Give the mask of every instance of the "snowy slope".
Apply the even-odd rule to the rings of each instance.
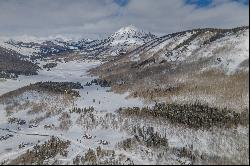
[[[29,47],[29,46],[18,45],[17,42],[16,42],[12,40],[8,40],[6,41],[0,40],[0,46],[9,50],[12,50],[18,52],[20,54],[27,56],[37,56],[39,51],[39,48],[35,46],[33,47],[34,46]]]
[[[76,48],[70,47],[68,46],[66,42],[56,39],[54,40],[46,40],[33,42],[29,41],[30,42],[23,40],[18,41],[14,40],[0,40],[0,46],[9,50],[13,50],[22,55],[30,57],[47,57],[56,54],[63,53],[67,53],[71,52]]]
[[[206,68],[219,68],[229,73],[234,72],[240,69],[243,70],[248,70],[248,66],[246,64],[249,59],[249,27],[241,27],[233,29],[226,30],[216,29],[200,29],[188,31],[167,35],[160,38],[157,38],[134,50],[128,55],[131,62],[141,63],[146,60],[155,59],[156,65],[162,62],[172,62],[177,64],[182,63],[186,63],[197,62],[201,60],[208,60]]]

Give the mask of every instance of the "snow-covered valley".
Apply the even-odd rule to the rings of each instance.
[[[0,0],[0,165],[249,165],[249,34],[249,0],[86,0]]]
[[[130,25],[121,29],[104,39],[96,40],[83,39],[77,41],[57,39],[28,41],[23,39],[19,41],[5,39],[0,41],[0,164],[153,164],[247,164],[249,157],[249,54],[249,26],[227,29],[215,29],[211,28],[187,30],[159,37]]]
[[[12,105],[9,103],[0,105],[0,115],[1,119],[0,123],[1,135],[0,145],[1,149],[0,154],[0,161],[3,162],[7,160],[15,158],[34,146],[38,140],[42,142],[49,139],[52,136],[58,137],[62,139],[71,141],[71,146],[69,152],[69,156],[65,159],[59,159],[59,161],[67,162],[71,163],[78,152],[83,152],[88,150],[88,148],[96,148],[99,144],[100,140],[106,140],[110,142],[116,142],[129,135],[124,132],[118,132],[111,129],[104,130],[101,128],[84,130],[83,128],[73,124],[68,131],[58,130],[48,130],[43,126],[51,124],[57,125],[60,113],[45,119],[40,124],[33,124],[31,121],[38,117],[42,117],[46,111],[52,107],[55,109],[61,109],[66,112],[75,107],[82,108],[86,108],[93,107],[95,111],[96,115],[104,115],[109,112],[113,112],[120,107],[135,107],[133,106],[141,107],[150,104],[145,104],[142,100],[136,99],[126,99],[127,94],[115,94],[109,91],[110,88],[106,88],[96,85],[84,86],[84,88],[79,91],[81,97],[66,102],[66,100],[63,95],[56,95],[31,91],[26,92],[18,96],[12,97],[11,102],[30,103],[37,104],[46,103],[51,106],[41,108],[43,111],[36,114],[27,113],[33,108],[28,106],[26,109],[18,109],[10,114],[9,116],[6,110],[8,105]],[[41,70],[38,75],[32,76],[21,76],[15,80],[2,80],[0,83],[0,95],[17,89],[27,85],[41,81],[52,81],[63,82],[67,81],[71,82],[79,82],[83,85],[95,78],[93,78],[87,74],[87,70],[100,64],[100,62],[96,61],[89,62],[77,62],[59,63],[57,67],[50,70],[52,71]],[[25,120],[26,124],[24,125],[8,123],[8,119],[13,118],[13,117]],[[90,140],[85,140],[84,142],[83,135],[85,133],[90,134],[97,137]],[[80,115],[72,114],[70,119],[75,122]],[[19,145],[27,143],[24,148],[18,148]],[[5,140],[4,138],[9,135],[13,135],[11,137]],[[106,146],[110,148],[114,147],[114,144]],[[36,127],[30,127],[34,125]],[[81,139],[82,143],[79,142]]]
[[[26,163],[35,164],[205,164],[209,163],[215,164],[219,163],[230,164],[239,162],[245,164],[249,157],[247,152],[249,132],[247,127],[239,126],[233,129],[223,129],[215,127],[210,130],[196,129],[188,128],[172,124],[167,120],[156,118],[125,116],[116,111],[121,107],[125,108],[129,107],[133,108],[152,107],[154,103],[148,103],[138,98],[127,98],[128,93],[122,94],[118,94],[110,91],[110,87],[102,87],[98,85],[83,86],[83,89],[78,89],[80,97],[70,97],[64,94],[59,94],[45,91],[27,90],[16,93],[17,89],[40,81],[65,82],[78,82],[84,85],[95,78],[89,75],[88,70],[101,64],[99,61],[71,61],[67,62],[61,62],[55,67],[50,70],[39,70],[38,75],[30,76],[20,76],[14,80],[4,80],[0,81],[0,95],[6,96],[0,100],[0,160],[2,164],[22,164]],[[45,148],[53,148],[53,153],[49,150]],[[43,65],[44,61],[39,64]],[[15,93],[7,93],[11,91]],[[153,140],[153,144],[149,143]]]

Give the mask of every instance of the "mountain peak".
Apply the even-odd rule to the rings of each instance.
[[[135,36],[140,35],[138,36],[146,35],[146,33],[142,30],[141,30],[136,27],[132,25],[128,25],[130,26],[123,27],[121,28],[116,32],[112,35],[113,37],[130,35]]]
[[[126,41],[129,43],[137,43],[139,42],[140,44],[150,40],[154,38],[155,36],[150,33],[145,32],[132,25],[128,25],[128,26],[122,28],[118,30],[118,31],[111,35],[111,37],[109,37],[113,40],[118,41],[120,42],[114,42],[116,43],[120,43]]]

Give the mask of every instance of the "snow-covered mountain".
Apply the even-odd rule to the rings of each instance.
[[[122,28],[110,36],[104,39],[99,40],[95,40],[85,39],[75,41],[73,40],[67,40],[58,38],[52,39],[46,39],[34,40],[34,38],[30,41],[26,40],[27,37],[24,39],[19,38],[19,40],[0,40],[0,46],[17,52],[23,55],[31,57],[35,57],[37,56],[42,57],[46,57],[51,56],[57,54],[65,53],[80,52],[80,54],[87,56],[95,57],[99,57],[116,56],[122,54],[120,53],[125,53],[134,49],[138,47],[155,38],[156,36],[150,33],[147,33],[131,25],[130,26]]]
[[[84,56],[89,57],[101,58],[106,57],[115,57],[121,55],[128,54],[123,60],[139,64],[142,63],[145,65],[152,62],[153,58],[154,63],[171,62],[180,63],[197,61],[201,59],[207,59],[207,67],[218,67],[228,72],[232,72],[239,69],[246,69],[249,57],[249,27],[243,27],[231,29],[197,29],[174,33],[160,37],[156,37],[156,36],[138,29],[132,25],[122,28],[105,39],[97,40],[84,39],[76,41],[70,40],[65,40],[58,38],[47,40],[35,40],[27,41],[26,38],[22,41],[10,40],[4,40],[0,39],[0,46],[3,48],[14,51],[22,55],[32,57],[47,57],[58,54],[64,54],[77,52]]]
[[[100,57],[115,56],[119,56],[120,54],[124,54],[138,47],[155,38],[156,36],[150,33],[145,32],[136,28],[135,26],[129,25],[131,26],[124,27],[117,31],[107,38],[100,40],[91,40],[93,41],[85,40],[80,41],[76,44],[82,47],[78,48],[80,49],[82,54],[94,57]]]
[[[156,36],[150,33],[147,33],[142,30],[139,29],[132,25],[129,25],[131,26],[121,28],[121,29],[116,32],[110,36],[111,44],[113,46],[119,45],[120,44],[124,45],[125,44],[129,44],[142,45],[151,40],[155,38]]]
[[[0,46],[6,48],[6,49],[15,51],[25,56],[32,57],[46,57],[57,54],[64,53],[68,53],[73,52],[74,48],[69,46],[66,42],[59,40],[47,40],[40,42],[27,42],[11,40],[2,41],[4,40],[0,41]]]
[[[197,29],[174,33],[157,38],[152,40],[130,52],[125,55],[103,64],[95,68],[90,70],[91,74],[107,80],[113,83],[114,90],[118,92],[129,92],[134,97],[141,97],[151,100],[184,103],[199,101],[213,105],[220,106],[223,102],[223,107],[230,107],[237,110],[240,106],[234,101],[240,101],[243,108],[248,107],[248,95],[249,69],[249,27],[240,27],[232,29]]]
[[[249,27],[238,27],[240,28],[228,29],[199,29],[191,30],[170,34],[162,37],[156,38],[139,47],[131,52],[125,57],[123,59],[119,59],[116,64],[119,65],[119,62],[130,62],[137,66],[143,67],[147,67],[150,65],[156,66],[163,63],[186,64],[190,64],[196,62],[202,61],[206,61],[201,69],[212,68],[219,68],[227,72],[232,72],[243,69],[248,71],[249,51]]]

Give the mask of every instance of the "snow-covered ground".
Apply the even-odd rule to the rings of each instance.
[[[72,61],[65,63],[59,63],[55,68],[50,69],[52,71],[40,70],[38,75],[30,76],[20,76],[15,80],[6,80],[0,81],[0,95],[27,85],[38,82],[43,81],[66,82],[64,81],[73,82],[79,82],[84,85],[95,78],[88,75],[87,70],[96,66],[100,64],[100,61],[84,62],[80,62]],[[80,91],[81,96],[87,100],[83,100],[79,99],[78,106],[83,105],[93,105],[93,98],[97,101],[95,105],[98,109],[102,109],[110,110],[110,107],[117,108],[124,105],[124,107],[131,106],[143,106],[143,101],[138,99],[125,99],[129,94],[116,94],[112,92],[107,92],[110,88],[101,88],[98,86],[93,86],[87,87]],[[98,100],[102,102],[102,105],[98,104]]]
[[[242,64],[249,61],[249,28],[236,32],[229,32],[223,35],[214,41],[210,42],[209,44],[205,44],[209,39],[213,38],[216,34],[215,32],[209,31],[202,33],[198,31],[188,32],[174,36],[166,36],[152,40],[136,50],[131,52],[125,59],[129,59],[130,61],[140,63],[148,59],[154,58],[160,62],[164,60],[168,62],[183,63],[187,63],[197,62],[205,59],[209,61],[207,63],[202,70],[220,69],[228,74],[233,74],[238,71],[243,70],[247,72],[249,67],[243,67]]]
[[[90,148],[94,150],[99,146],[103,149],[110,150],[114,150],[115,154],[110,155],[98,160],[113,161],[119,160],[123,165],[132,160],[134,164],[185,164],[192,163],[190,156],[182,156],[174,153],[174,148],[192,147],[193,153],[200,155],[214,156],[226,160],[233,158],[233,162],[238,160],[245,162],[242,156],[248,149],[243,146],[249,144],[247,140],[249,133],[247,128],[239,128],[234,131],[228,130],[223,131],[219,129],[210,131],[187,129],[152,119],[145,119],[122,117],[115,112],[119,107],[136,107],[151,106],[151,104],[146,103],[142,100],[135,98],[131,98],[127,99],[128,94],[117,94],[110,92],[110,88],[104,88],[97,85],[91,85],[79,90],[81,97],[70,99],[61,94],[53,94],[45,92],[29,91],[15,96],[8,101],[0,104],[0,162],[7,162],[16,158],[28,150],[32,150],[35,144],[42,144],[53,136],[65,141],[69,140],[71,144],[67,149],[68,153],[67,158],[58,154],[53,160],[57,160],[60,164],[72,164],[77,155],[84,156]],[[84,85],[95,78],[88,75],[87,70],[96,66],[100,65],[100,61],[91,61],[81,62],[73,61],[65,63],[58,63],[57,67],[51,69],[51,71],[41,70],[38,75],[32,76],[21,76],[16,80],[10,80],[0,81],[0,95],[38,81],[79,82]],[[135,126],[144,127],[153,127],[162,136],[167,137],[170,150],[166,147],[156,148],[147,147],[144,143],[133,142],[135,145],[128,149],[121,148],[117,145],[122,141],[133,137],[133,131]],[[81,113],[73,113],[69,110],[75,107],[82,108],[87,108],[93,106],[95,110],[93,112]],[[65,112],[70,116],[65,119],[70,121],[68,128],[64,129],[60,128],[62,122],[60,119]],[[16,123],[9,123],[10,118],[15,118],[25,120],[26,124],[21,125]],[[42,119],[35,123],[33,119]],[[48,160],[49,164],[55,162]],[[24,144],[24,148],[19,146]],[[120,157],[125,155],[125,158]]]
[[[131,107],[136,106],[140,107],[145,106],[144,101],[137,99],[126,99],[128,94],[116,94],[110,92],[110,88],[104,88],[97,85],[90,86],[84,86],[84,89],[79,90],[81,97],[74,100],[73,104],[70,102],[65,104],[63,96],[55,96],[40,92],[32,91],[25,92],[15,98],[11,99],[11,103],[16,101],[20,104],[31,103],[35,105],[44,104],[43,112],[32,114],[27,113],[34,108],[28,106],[22,109],[19,108],[12,112],[11,115],[7,115],[6,108],[7,104],[0,104],[0,137],[11,135],[11,137],[5,140],[0,140],[0,161],[2,162],[8,159],[13,159],[25,152],[28,149],[32,149],[33,146],[38,143],[38,140],[42,142],[48,140],[50,136],[55,136],[65,140],[71,140],[71,149],[69,155],[73,155],[77,152],[87,151],[89,147],[94,148],[98,147],[100,140],[108,140],[109,142],[115,140],[114,142],[124,139],[127,133],[123,132],[116,132],[110,129],[104,130],[98,127],[96,129],[83,131],[82,126],[72,125],[69,131],[65,132],[60,130],[48,130],[44,128],[44,125],[52,124],[58,127],[60,114],[45,119],[37,126],[33,128],[28,126],[28,123],[35,119],[46,115],[46,110],[59,108],[66,112],[73,107],[86,108],[93,106],[97,112],[95,113],[101,115],[109,112],[113,112],[120,107]],[[32,76],[21,76],[15,80],[0,80],[0,95],[27,85],[41,81],[50,81],[63,82],[67,81],[72,82],[79,82],[84,85],[95,78],[87,75],[87,70],[100,64],[98,61],[86,62],[75,62],[59,63],[56,67],[51,69],[51,71],[41,70],[38,75]],[[27,122],[25,125],[12,124],[8,123],[8,119],[12,117],[19,118]],[[90,140],[86,139],[85,142],[82,137],[84,133],[91,134],[94,138]],[[71,120],[75,123],[79,115],[75,114],[71,114]],[[25,148],[18,148],[21,143],[28,143]],[[114,147],[114,144],[110,144],[106,147]],[[72,161],[69,157],[63,161]],[[78,141],[84,141],[84,145]]]

